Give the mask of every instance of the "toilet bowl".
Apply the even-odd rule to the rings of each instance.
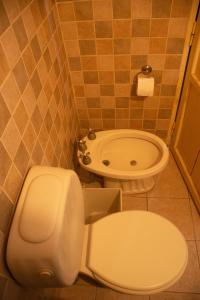
[[[156,214],[145,211],[130,211],[114,213],[88,225],[84,225],[84,213],[83,192],[78,178],[75,171],[56,168],[36,166],[30,170],[25,181],[17,206],[9,235],[7,249],[7,262],[12,275],[21,285],[29,287],[55,287],[68,286],[73,284],[79,272],[86,274],[113,289],[124,293],[145,295],[162,291],[176,282],[182,275],[187,264],[188,252],[185,240],[181,233],[171,222]]]
[[[87,137],[83,138],[86,142],[87,150],[90,154],[91,159],[91,163],[86,165],[83,163],[80,150],[78,153],[79,161],[82,167],[91,172],[95,173],[104,177],[104,187],[116,187],[121,188],[123,192],[127,194],[147,192],[153,188],[155,184],[155,175],[159,174],[167,165],[169,156],[169,151],[165,143],[157,136],[148,132],[128,129],[121,129],[119,130],[112,130],[96,132],[96,139],[91,140]]]

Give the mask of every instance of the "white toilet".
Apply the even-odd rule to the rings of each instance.
[[[78,177],[74,171],[48,167],[36,166],[31,169],[25,181],[19,200],[9,235],[7,250],[7,260],[11,273],[18,282],[24,286],[31,287],[51,287],[68,286],[73,284],[79,272],[86,274],[117,291],[130,294],[152,294],[166,289],[177,281],[183,273],[187,264],[188,252],[185,240],[181,233],[171,222],[156,214],[144,211],[131,211],[115,213],[105,217],[92,224],[84,225],[84,206],[82,189]]]

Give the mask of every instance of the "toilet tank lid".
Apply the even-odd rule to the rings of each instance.
[[[33,178],[30,182],[25,194],[24,199],[23,206],[20,218],[19,228],[19,232],[21,236],[25,241],[35,243],[43,242],[49,238],[53,232],[59,208],[59,204],[62,199],[62,194],[63,186],[62,181],[58,176],[51,174],[46,173]]]

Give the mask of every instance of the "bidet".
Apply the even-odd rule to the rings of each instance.
[[[79,161],[82,167],[93,173],[103,176],[104,180],[104,187],[114,187],[121,188],[124,193],[130,194],[147,192],[153,188],[155,184],[155,176],[161,172],[166,166],[168,161],[169,153],[167,145],[157,136],[148,132],[137,130],[124,129],[120,130],[112,130],[96,132],[96,139],[90,141],[87,136],[83,138],[87,146],[87,150],[90,152],[91,164],[85,165],[79,156]],[[78,156],[81,154],[78,150]]]

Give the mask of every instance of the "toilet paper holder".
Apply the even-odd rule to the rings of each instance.
[[[141,72],[141,73],[145,75],[149,75],[152,71],[152,67],[149,65],[144,65],[143,67],[142,65]]]

